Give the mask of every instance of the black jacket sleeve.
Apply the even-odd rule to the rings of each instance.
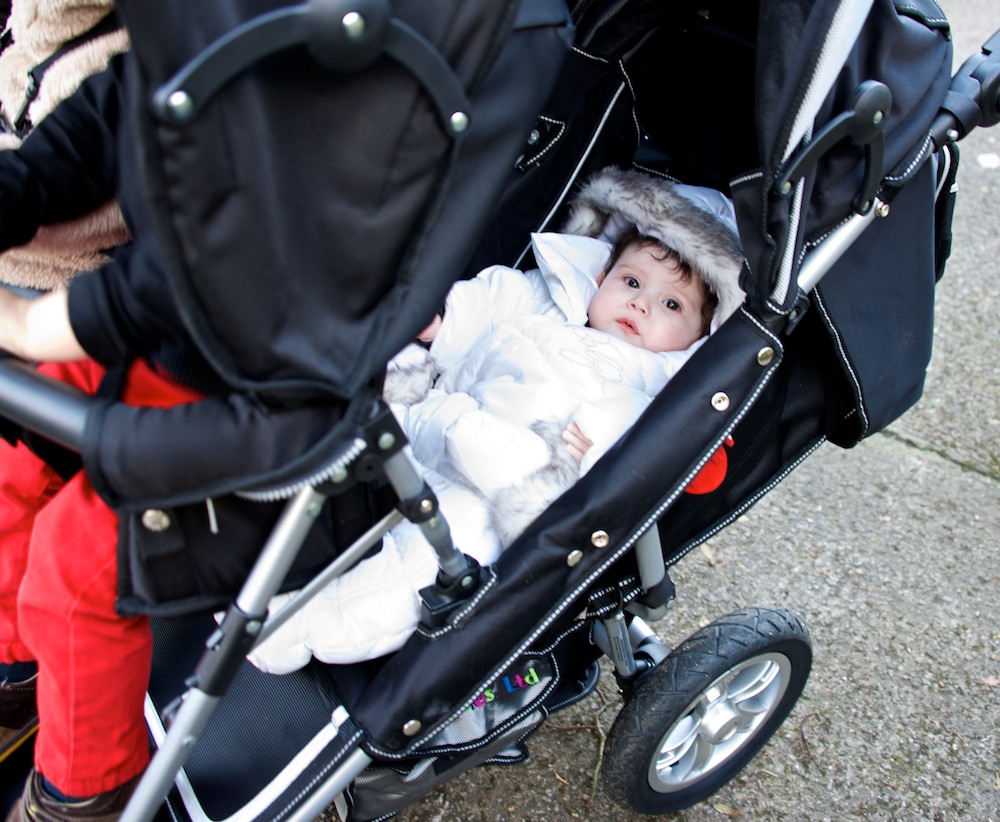
[[[115,251],[110,262],[97,270],[80,275],[69,284],[69,315],[74,334],[86,353],[104,365],[109,366],[128,361],[136,357],[160,361],[165,347],[187,346],[188,341],[170,293],[167,278],[160,265],[160,257],[150,234],[146,232],[131,243]]]
[[[114,60],[107,70],[87,78],[78,90],[63,102],[36,126],[18,149],[0,152],[0,250],[28,242],[40,226],[84,215],[107,202],[115,195],[117,137],[121,106],[119,82],[120,62]]]
[[[61,103],[37,125],[17,150],[0,152],[0,249],[27,242],[41,225],[84,215],[116,197],[121,204],[126,221],[136,240],[114,251],[110,262],[95,271],[77,277],[70,285],[70,321],[79,342],[92,358],[108,366],[138,357],[153,358],[165,343],[175,345],[183,335],[150,229],[139,210],[143,208],[135,161],[136,149],[124,112],[124,59],[116,56],[105,71],[88,77],[77,91]]]

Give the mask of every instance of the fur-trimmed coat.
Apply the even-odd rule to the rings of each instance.
[[[105,251],[128,241],[129,235],[117,204],[112,201],[83,217],[41,227],[30,243],[0,253],[0,282],[47,290],[64,284],[78,273],[95,268],[106,261]],[[0,55],[0,111],[8,123],[15,119],[28,98],[29,72],[52,55],[65,43],[90,30],[114,9],[113,0],[14,0],[8,22],[12,40]],[[84,78],[104,69],[112,55],[126,51],[130,45],[124,28],[118,28],[81,44],[63,55],[49,66],[26,113],[30,122],[36,125],[76,90]],[[12,133],[0,133],[0,149],[17,148],[22,138]]]
[[[429,354],[412,345],[391,362],[384,392],[402,426],[423,475],[437,495],[457,546],[484,564],[490,563],[543,509],[578,479],[628,428],[703,340],[682,352],[651,353],[584,327],[589,304],[617,233],[633,225],[669,244],[697,269],[719,298],[713,330],[745,299],[737,283],[743,259],[730,204],[717,192],[672,184],[634,172],[608,169],[590,181],[576,200],[569,226],[585,236],[537,235],[532,239],[538,269],[524,273],[497,266],[451,289],[441,327]],[[432,583],[437,570],[431,550],[416,527],[405,521],[384,538],[383,549],[333,581],[249,656],[256,666],[274,673],[289,672],[307,664],[312,655],[329,662],[345,664],[398,650],[418,624],[420,610],[419,588]],[[560,434],[569,420],[576,420],[595,443],[579,467],[562,443]],[[275,608],[291,595],[281,595],[271,606]]]
[[[440,375],[426,398],[410,407],[393,406],[418,462],[448,478],[468,484],[488,501],[494,529],[505,547],[554,499],[584,474],[633,423],[702,341],[685,350],[653,353],[587,327],[587,311],[611,251],[610,244],[594,238],[565,234],[540,234],[531,238],[538,268],[522,272],[497,265],[451,288],[443,320],[429,353]],[[573,421],[593,443],[579,467],[569,456],[560,435]]]

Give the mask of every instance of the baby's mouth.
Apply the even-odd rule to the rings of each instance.
[[[633,321],[626,319],[620,319],[616,321],[621,329],[622,328],[626,333],[634,335],[638,333],[637,329]]]

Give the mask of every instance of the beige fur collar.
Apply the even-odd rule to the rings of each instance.
[[[96,267],[106,260],[103,251],[127,241],[129,237],[117,205],[109,203],[102,208],[80,219],[45,227],[26,245],[0,254],[0,281],[30,287],[48,289],[64,284],[77,273]],[[114,8],[112,0],[32,0],[25,2],[14,0],[9,20],[13,41],[0,55],[0,108],[9,121],[16,117],[26,99],[29,71],[45,60],[64,43],[91,29]],[[67,53],[48,68],[37,95],[27,110],[31,123],[40,123],[62,100],[74,93],[84,78],[103,69],[112,55],[126,51],[130,43],[124,29],[94,39]],[[16,148],[19,139],[9,135],[1,135],[0,149]]]

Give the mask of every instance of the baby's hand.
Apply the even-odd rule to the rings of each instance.
[[[437,314],[432,321],[416,338],[421,342],[428,343],[433,342],[440,328],[442,321],[441,315]]]
[[[562,432],[562,438],[569,452],[578,463],[582,462],[583,458],[587,451],[594,443],[584,435],[579,427],[575,422],[571,422]]]

